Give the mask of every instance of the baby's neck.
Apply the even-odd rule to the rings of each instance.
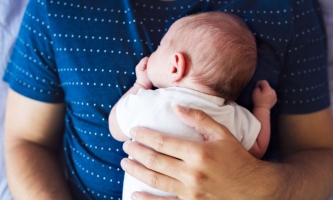
[[[193,90],[210,95],[215,96],[217,96],[217,94],[209,88],[208,87],[201,84],[197,83],[193,81],[183,81],[181,82],[176,83],[172,86],[175,86],[189,89]]]

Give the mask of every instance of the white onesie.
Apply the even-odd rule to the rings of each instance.
[[[176,105],[181,105],[185,107],[193,108],[202,110],[209,115],[215,120],[221,124],[225,125],[229,130],[248,151],[252,147],[259,133],[261,126],[259,121],[246,109],[232,102],[226,104],[223,98],[209,95],[196,91],[184,88],[174,87],[154,90],[146,90],[140,89],[136,95],[130,95],[118,102],[116,113],[116,117],[120,128],[125,135],[129,136],[130,129],[137,126],[145,127],[165,133],[165,134],[190,140],[202,141],[204,139],[202,135],[196,132],[194,128],[188,127],[179,120],[174,113],[173,108]],[[123,190],[123,200],[131,200],[130,196],[135,191],[143,191],[155,195],[172,197],[173,195],[150,187],[127,174],[125,175]]]

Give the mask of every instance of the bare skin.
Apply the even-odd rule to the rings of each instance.
[[[50,104],[44,103],[27,98],[9,89],[6,114],[5,131],[5,153],[8,181],[10,189],[14,199],[34,200],[39,199],[47,200],[62,199],[71,200],[71,195],[64,174],[59,164],[57,154],[60,146],[64,124],[64,104]]]
[[[121,165],[126,172],[153,187],[178,195],[179,199],[208,199],[310,199],[327,199],[333,190],[333,173],[331,169],[333,165],[333,118],[329,108],[314,113],[303,115],[280,115],[279,120],[282,161],[278,163],[261,161],[250,155],[239,143],[224,126],[217,123],[204,113],[198,110],[178,108],[175,111],[176,115],[186,124],[195,128],[200,133],[205,135],[210,140],[203,142],[194,142],[170,137],[145,128],[134,128],[131,133],[133,138],[147,147],[143,146],[136,142],[126,141],[123,147],[128,154],[140,163],[124,158]],[[158,200],[162,198],[151,196],[147,194],[136,192],[131,197],[136,200]],[[174,200],[174,198],[163,198],[165,200]]]
[[[253,114],[259,121],[261,125],[261,128],[257,138],[253,145],[249,151],[251,154],[257,158],[262,158],[267,149],[269,143],[270,135],[270,111],[277,101],[276,93],[269,85],[269,84],[266,80],[262,80],[257,82],[256,86],[253,92],[252,98],[254,106],[253,110]],[[149,58],[145,57],[137,64],[136,68],[136,74],[137,78],[134,84],[121,98],[113,107],[110,114],[109,119],[109,128],[111,133],[113,137],[119,141],[125,141],[131,139],[124,134],[120,128],[116,117],[116,113],[118,102],[126,97],[131,94],[134,95],[141,89],[147,90],[152,88],[152,83],[147,74],[147,65]],[[184,75],[179,73],[181,67],[179,65],[177,71],[178,77],[177,81],[181,81],[185,79]],[[185,65],[182,65],[182,68],[185,68]],[[172,69],[167,71],[172,72]],[[185,69],[181,70],[185,72]],[[164,79],[160,78],[159,80]],[[182,55],[178,53],[180,56]],[[182,87],[186,87],[186,85]]]
[[[266,80],[258,81],[252,95],[252,99],[254,107],[252,113],[258,120],[261,124],[261,129],[255,143],[254,144],[249,151],[249,153],[257,158],[261,159],[267,150],[270,138],[271,127],[270,124],[270,111],[272,107],[276,104],[277,100],[276,94],[274,90],[270,87],[268,82]]]
[[[136,140],[157,150],[153,151],[138,144],[128,141],[124,145],[125,151],[145,165],[140,165],[127,159],[123,159],[122,166],[127,172],[144,182],[159,189],[168,191],[177,194],[182,199],[227,199],[252,197],[256,199],[326,199],[332,190],[333,176],[331,168],[333,161],[332,114],[328,108],[321,111],[305,115],[282,115],[279,119],[281,150],[283,157],[282,163],[274,163],[261,161],[250,155],[226,129],[198,110],[189,110],[185,112],[175,111],[181,120],[190,125],[195,126],[199,133],[207,134],[208,142],[192,142],[168,137],[150,130],[138,128],[133,136]],[[63,104],[52,105],[30,100],[10,90],[8,100],[5,143],[9,184],[15,199],[71,199],[67,184],[55,156],[56,148],[60,139],[64,108]],[[157,197],[149,197],[145,194],[136,193],[138,199],[160,199]],[[28,157],[30,162],[25,162]],[[148,170],[149,167],[155,171]]]

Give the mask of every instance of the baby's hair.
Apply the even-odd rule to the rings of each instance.
[[[195,81],[204,85],[214,92],[218,96],[222,97],[228,101],[235,101],[248,83],[253,75],[257,64],[257,51],[255,39],[252,33],[242,19],[232,14],[220,12],[206,12],[185,17],[180,19],[181,24],[175,33],[175,38],[171,43],[176,49],[184,54],[187,62],[191,66],[192,70],[190,75]]]

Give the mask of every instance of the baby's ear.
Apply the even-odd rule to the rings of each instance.
[[[179,81],[184,77],[186,69],[186,63],[184,55],[181,53],[175,53],[172,57],[171,77],[171,82],[174,83]]]

